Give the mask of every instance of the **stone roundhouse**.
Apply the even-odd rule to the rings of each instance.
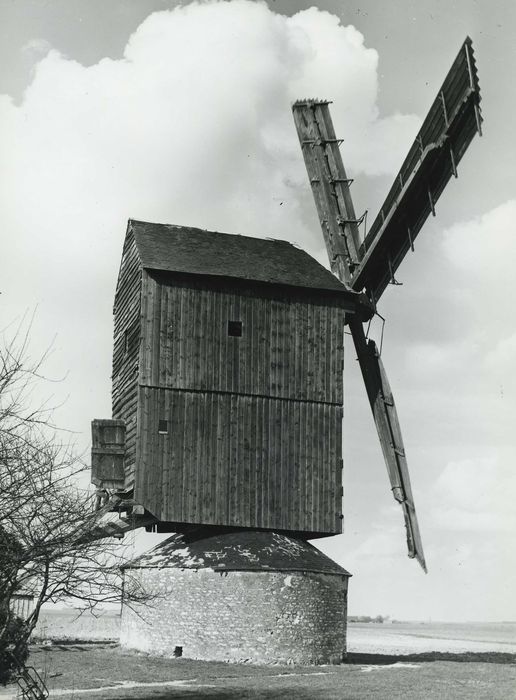
[[[122,606],[121,646],[148,653],[197,659],[236,662],[317,664],[341,662],[345,653],[348,581],[350,574],[306,541],[273,532],[239,531],[200,536],[175,534],[125,567],[126,579],[133,578],[143,585],[151,597],[148,603]]]

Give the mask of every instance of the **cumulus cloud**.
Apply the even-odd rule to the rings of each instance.
[[[443,251],[446,258],[453,268],[457,287],[464,291],[461,300],[463,309],[470,317],[482,315],[493,330],[503,330],[504,325],[508,336],[512,331],[511,325],[506,323],[506,319],[511,316],[514,297],[514,267],[516,263],[516,246],[514,240],[514,223],[516,215],[516,199],[508,201],[470,221],[460,222],[448,229],[443,235]],[[478,332],[479,338],[484,334],[485,341],[490,342],[484,333]]]
[[[22,46],[21,51],[29,56],[34,59],[40,58],[51,50],[52,46],[46,39],[38,38],[33,38],[27,42]]]
[[[320,257],[323,247],[314,212],[289,106],[296,98],[315,95],[333,99],[336,122],[346,141],[346,160],[351,170],[381,174],[393,168],[419,120],[407,114],[380,119],[376,108],[378,53],[365,47],[362,35],[352,27],[342,27],[336,17],[313,8],[288,18],[271,12],[265,4],[238,0],[231,2],[195,3],[150,15],[129,39],[123,57],[86,67],[52,50],[35,67],[34,77],[18,107],[7,95],[0,98],[1,146],[4,174],[0,194],[0,215],[4,241],[1,267],[3,313],[7,318],[38,302],[43,334],[58,332],[56,362],[70,367],[74,405],[68,413],[85,419],[85,407],[101,385],[107,397],[110,348],[110,307],[126,221],[130,217],[254,235],[290,238]],[[101,401],[98,409],[108,410],[109,400]],[[37,41],[29,49],[43,48]]]
[[[491,445],[497,442],[501,426],[514,419],[516,395],[516,379],[512,368],[516,360],[516,339],[513,320],[513,303],[516,293],[516,279],[513,273],[516,263],[516,247],[513,230],[516,213],[516,200],[510,200],[474,219],[459,222],[444,230],[429,222],[430,231],[422,231],[415,254],[405,261],[401,275],[406,285],[400,290],[388,291],[385,310],[388,320],[385,354],[402,355],[403,363],[398,368],[409,391],[424,398],[425,412],[433,411],[438,421],[440,413],[448,422],[467,417],[470,424],[470,439],[474,442],[478,434],[491,431]]]
[[[516,492],[516,477],[512,463],[500,462],[497,456],[486,458],[469,459],[449,462],[436,480],[433,491],[435,506],[432,512],[433,524],[448,531],[453,530],[472,532],[514,532],[516,525],[516,514],[514,508],[514,496]]]

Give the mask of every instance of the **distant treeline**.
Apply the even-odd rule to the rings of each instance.
[[[382,623],[386,622],[395,623],[399,621],[392,619],[388,616],[377,615],[376,617],[366,616],[348,616],[347,620],[351,623]]]

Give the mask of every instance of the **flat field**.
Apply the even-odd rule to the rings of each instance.
[[[95,621],[66,612],[64,616],[49,616],[45,621],[46,636],[55,640],[34,644],[29,661],[45,679],[53,697],[68,700],[111,700],[197,698],[312,700],[412,699],[421,700],[516,700],[516,623],[479,623],[457,624],[450,623],[348,624],[348,662],[338,666],[301,667],[297,666],[264,666],[197,661],[186,659],[154,658],[120,649],[115,643],[105,641],[109,636],[117,637],[117,615],[111,613]],[[12,700],[17,697],[15,688],[0,689],[0,700]],[[90,643],[73,642],[89,633]]]
[[[389,624],[348,623],[348,651],[354,652],[402,654],[432,652],[449,652],[453,653],[474,652],[507,652],[516,654],[516,623],[512,622],[481,623],[477,622],[460,623],[420,622],[402,622]]]
[[[423,654],[393,655],[350,653],[348,663],[337,666],[304,667],[239,665],[178,659],[153,658],[120,650],[116,645],[102,644],[37,646],[32,650],[30,661],[46,679],[52,697],[64,700],[101,699],[111,700],[199,698],[310,700],[317,698],[325,700],[399,699],[430,700],[516,700],[516,654],[493,652],[459,654],[428,652]],[[12,687],[0,692],[0,700],[14,699],[17,695]]]

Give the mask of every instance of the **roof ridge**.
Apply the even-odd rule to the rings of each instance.
[[[177,230],[185,230],[231,237],[237,237],[252,240],[266,241],[278,243],[283,243],[301,250],[306,253],[302,247],[298,243],[294,243],[285,239],[268,236],[265,237],[239,233],[231,233],[210,229],[201,228],[197,226],[182,224],[170,224],[158,222],[150,222],[129,218],[128,221],[128,225],[135,224],[141,224],[147,226],[154,226]]]
[[[347,287],[330,271],[304,249],[284,239],[268,239],[261,237],[215,231],[173,224],[158,224],[129,218],[128,235],[133,235],[141,267],[149,270],[194,275],[210,278],[240,279],[250,283],[264,284],[330,293],[354,308],[358,295]]]

